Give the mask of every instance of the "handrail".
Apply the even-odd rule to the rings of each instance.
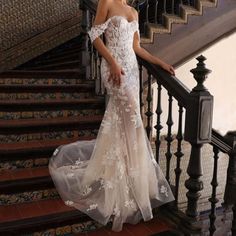
[[[190,90],[176,77],[172,75],[171,75],[160,67],[152,64],[139,57],[138,56],[138,61],[148,69],[155,78],[158,84],[161,84],[166,90],[170,92],[175,99],[185,108],[187,107],[189,99],[190,100],[191,99],[190,94]],[[232,144],[229,143],[219,132],[214,129],[212,129],[212,133],[211,144],[215,146],[221,151],[224,153],[230,153],[228,152],[233,149]]]

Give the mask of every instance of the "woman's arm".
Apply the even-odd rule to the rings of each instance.
[[[140,40],[138,32],[135,32],[134,36],[133,47],[134,50],[137,55],[147,61],[153,64],[159,65],[160,66],[164,69],[166,70],[173,75],[175,75],[175,73],[174,68],[170,65],[166,63],[159,58],[149,53],[146,49],[142,48],[140,44]],[[136,10],[136,17],[138,21],[138,14]]]
[[[116,61],[107,48],[103,42],[100,37],[97,37],[92,43],[101,56],[104,57],[110,66],[110,75],[108,79],[108,82],[112,80],[114,85],[120,86],[121,80],[121,75],[124,74],[124,70],[118,65]],[[92,27],[96,27],[96,25],[98,25],[102,24],[106,21],[106,17],[107,17],[110,4],[112,3],[111,0],[99,0],[98,3],[95,19]]]

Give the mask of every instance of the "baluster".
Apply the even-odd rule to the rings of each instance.
[[[178,103],[179,107],[179,113],[178,126],[178,130],[176,138],[177,140],[177,151],[174,153],[177,158],[175,172],[176,177],[175,182],[175,203],[176,207],[178,203],[179,190],[179,187],[180,177],[182,170],[180,166],[181,162],[181,158],[185,155],[182,152],[182,147],[183,133],[182,129],[183,107],[179,104]]]
[[[83,3],[80,4],[80,8],[82,11],[81,30],[81,36],[82,44],[81,51],[79,55],[81,63],[82,70],[85,75],[85,79],[90,79],[91,77],[90,59],[89,44],[89,37],[87,33],[89,29],[90,23],[90,13],[88,9],[87,10]]]
[[[149,23],[149,0],[147,0],[146,7],[146,22],[144,23]]]
[[[167,12],[167,7],[166,0],[164,0],[163,3],[163,13],[166,14]]]
[[[212,193],[211,198],[209,198],[210,203],[211,201],[211,211],[209,216],[210,220],[210,226],[209,230],[210,232],[210,236],[213,236],[215,231],[216,231],[215,223],[216,217],[216,205],[219,200],[216,197],[216,191],[218,184],[217,179],[218,163],[219,153],[219,149],[215,146],[213,146],[214,157],[214,161],[213,176],[211,183],[212,187]]]
[[[97,50],[95,48],[94,53],[94,79],[97,80],[98,78],[98,59],[99,55]]]
[[[172,0],[171,5],[171,13],[174,14],[175,13],[174,9],[175,5],[175,0]]]
[[[173,140],[172,133],[172,127],[173,123],[172,116],[172,104],[173,98],[172,100],[172,95],[168,93],[169,99],[168,118],[166,123],[168,127],[168,130],[167,135],[165,139],[167,142],[167,152],[165,154],[167,160],[166,165],[166,178],[169,183],[170,181],[170,163],[172,155],[171,150],[171,144]]]
[[[162,112],[161,103],[161,92],[162,88],[160,84],[158,84],[157,93],[158,91],[157,106],[156,110],[157,118],[157,122],[154,128],[156,129],[156,139],[155,143],[156,147],[156,159],[157,163],[159,163],[159,159],[160,151],[161,140],[159,139],[161,139],[160,135],[161,129],[164,127],[161,124],[161,116]]]
[[[232,209],[233,213],[232,228],[232,236],[236,236],[236,203],[235,203]]]
[[[98,94],[101,95],[103,94],[102,85],[103,87],[102,83],[101,74],[101,65],[102,57],[99,53],[98,56],[99,60],[98,67],[98,73],[99,71],[98,75],[99,75],[97,79],[98,79],[99,87],[99,89]]]
[[[94,69],[95,65],[94,50],[92,43],[91,45],[90,52],[89,50],[91,60],[90,61],[90,69],[91,67],[90,75],[90,79],[94,79],[95,77],[95,73]]]
[[[141,63],[139,63],[139,74],[140,90],[139,98],[140,100],[140,111],[142,119],[143,119],[143,109],[144,105],[143,100],[143,67]]]
[[[151,129],[152,131],[151,122],[151,118],[153,114],[152,110],[151,109],[152,95],[151,90],[152,80],[152,76],[150,72],[148,70],[148,89],[147,96],[146,100],[148,105],[147,112],[145,114],[147,117],[147,124],[146,129],[147,135],[150,141],[151,135]]]
[[[233,210],[232,231],[232,236],[236,236],[236,131],[229,131],[225,136],[225,137],[232,148],[232,150],[228,153],[229,157],[229,160],[227,172],[227,178],[225,191],[224,198],[224,204],[227,206],[233,206],[232,210]]]
[[[157,0],[156,0],[155,7],[155,24],[158,24],[158,18],[157,20],[158,17],[157,13],[158,15],[158,5],[159,1]]]

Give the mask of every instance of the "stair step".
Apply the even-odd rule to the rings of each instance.
[[[26,100],[4,101],[0,101],[0,110],[3,111],[26,111],[53,110],[66,109],[70,109],[75,108],[79,110],[83,109],[102,108],[104,107],[104,98],[97,97],[95,98],[81,99],[77,100],[75,99],[71,100],[63,99],[56,99],[40,100],[36,100],[30,99]]]
[[[63,110],[60,108],[54,110],[46,111],[48,110],[34,111],[10,111],[0,112],[0,119],[4,120],[23,119],[49,119],[57,117],[72,117],[70,116],[78,117],[90,115],[103,115],[104,113],[104,106],[101,108],[89,108],[89,107],[83,110],[78,110],[75,106],[74,109],[66,109],[66,108]],[[47,107],[44,108],[47,109]]]
[[[36,168],[17,169],[13,170],[1,170],[0,173],[0,190],[1,194],[11,194],[28,191],[27,192],[36,190],[40,190],[54,187],[54,185],[50,176],[49,172],[48,167],[38,167]]]
[[[79,68],[77,69],[71,69],[65,70],[67,69],[61,70],[19,70],[13,70],[7,71],[0,73],[0,78],[46,78],[44,77],[51,78],[65,78],[63,77],[69,78],[73,77],[74,78],[80,78],[82,74],[83,75],[81,70]]]
[[[87,116],[83,117],[62,117],[50,119],[33,119],[11,120],[0,120],[0,133],[3,134],[19,134],[23,133],[46,132],[61,130],[74,130],[79,129],[98,128],[101,122],[102,118],[102,116]]]
[[[29,233],[43,230],[50,229],[63,226],[77,224],[81,222],[84,222],[92,220],[88,216],[75,209],[65,205],[63,201],[59,199],[51,199],[49,200],[44,200],[28,203],[24,203],[5,206],[0,206],[0,212],[2,213],[0,216],[0,235],[20,235],[24,233]]]
[[[35,66],[32,68],[30,69],[35,70],[55,70],[59,69],[57,70],[68,69],[75,69],[80,67],[81,63],[79,60],[72,60],[74,61],[59,62],[54,64],[50,64],[44,65]]]
[[[90,140],[96,138],[93,136],[84,136],[82,137],[76,137],[69,139],[68,137],[67,139],[53,140],[32,141],[24,142],[6,143],[2,143],[0,147],[0,162],[6,162],[16,160],[23,160],[32,159],[47,158],[51,157],[54,151],[57,147],[61,145],[66,144],[77,141],[78,140]]]
[[[48,85],[43,84],[41,85],[34,85],[26,84],[18,85],[12,84],[8,85],[1,85],[0,83],[0,93],[21,93],[34,92],[38,93],[59,92],[88,92],[86,91],[93,92],[95,88],[95,87],[93,83],[87,83],[81,84],[83,83],[79,84],[69,84],[57,85],[59,84],[51,85],[52,84]]]
[[[76,50],[72,52],[64,52],[63,54],[56,56],[52,55],[51,57],[46,58],[38,59],[38,61],[32,62],[31,66],[29,63],[28,69],[29,68],[34,68],[35,66],[46,65],[54,64],[60,62],[70,61],[74,59],[79,59],[79,52],[80,51]]]

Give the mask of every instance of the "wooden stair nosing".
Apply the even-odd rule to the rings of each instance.
[[[44,85],[38,84],[32,84],[34,85],[26,84],[22,84],[24,85],[18,84],[0,84],[0,93],[24,93],[28,92],[43,93],[53,92],[57,91],[64,92],[81,92],[90,91],[88,92],[94,91],[95,87],[95,85],[91,83],[82,83],[80,84],[42,84]]]
[[[1,101],[0,99],[0,109],[2,112],[5,111],[30,111],[49,110],[68,109],[75,108],[79,110],[84,109],[89,107],[90,109],[95,108],[103,108],[104,106],[104,98],[99,97],[99,98],[90,99],[68,100],[63,99],[47,100],[27,100]]]
[[[15,236],[13,235],[19,236],[19,233],[29,233],[37,231],[45,230],[51,228],[61,227],[62,226],[85,222],[89,220],[91,220],[91,218],[78,210],[74,210],[73,207],[71,211],[62,212],[58,213],[54,213],[46,215],[29,218],[11,221],[0,223],[0,235],[9,236]]]
[[[0,148],[0,161],[5,162],[7,161],[20,160],[35,159],[49,157],[53,154],[54,150],[61,145],[67,144],[70,143],[77,141],[87,140],[91,140],[97,138],[94,136],[85,136],[81,137],[78,137],[69,139],[61,140],[47,141],[49,140],[41,141],[26,142],[12,143],[6,143],[1,145]]]

